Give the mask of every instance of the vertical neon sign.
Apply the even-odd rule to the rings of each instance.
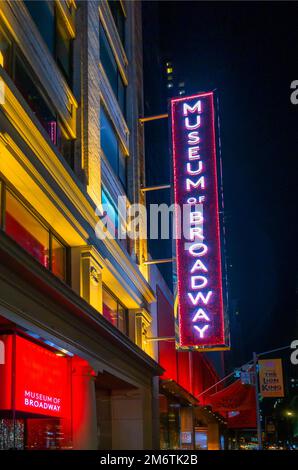
[[[172,137],[174,170],[174,184],[175,202],[183,211],[184,217],[183,230],[176,219],[176,238],[178,314],[179,330],[179,347],[184,348],[225,349],[225,328],[222,285],[218,194],[214,102],[213,92],[209,92],[171,100]]]

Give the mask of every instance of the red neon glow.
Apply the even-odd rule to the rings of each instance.
[[[224,323],[224,310],[223,306],[218,197],[216,158],[216,148],[214,114],[214,97],[212,92],[208,92],[172,100],[171,105],[175,203],[181,205],[188,205],[191,210],[187,226],[188,232],[184,230],[179,239],[179,226],[176,222],[177,237],[176,244],[178,287],[179,345],[184,348],[199,347],[212,348],[225,346]]]
[[[38,415],[61,418],[70,416],[71,391],[70,384],[70,371],[68,362],[68,358],[59,357],[53,352],[18,335],[5,335],[0,337],[5,346],[5,364],[0,366],[1,391],[0,398],[0,409],[21,411]],[[4,383],[4,394],[2,387]]]

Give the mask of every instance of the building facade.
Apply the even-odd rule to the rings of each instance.
[[[104,202],[105,212],[117,232],[128,223],[116,206],[119,195],[127,206],[142,201],[141,185],[144,171],[143,131],[138,120],[143,111],[141,14],[139,2],[58,1],[4,1],[0,3],[0,74],[1,78],[0,141],[1,221],[0,240],[0,345],[4,352],[1,363],[0,448],[41,449],[59,448],[90,449],[133,449],[158,447],[158,436],[153,430],[154,415],[156,421],[156,378],[162,371],[154,359],[151,346],[143,341],[144,334],[151,334],[152,322],[150,307],[156,297],[149,283],[146,241],[97,237],[104,227],[100,204]]]
[[[141,2],[94,0],[16,1],[4,0],[0,5],[0,449],[123,449],[194,448],[196,427],[209,430],[209,442],[218,449],[220,420],[209,410],[203,410],[195,396],[217,378],[210,364],[198,354],[195,358],[175,351],[174,342],[159,342],[161,335],[174,336],[173,297],[156,266],[148,266],[147,240],[143,236],[138,238],[103,236],[108,233],[121,234],[130,226],[127,211],[133,204],[146,202],[141,188],[145,183],[144,128],[138,119],[143,115],[143,65]],[[211,439],[212,424],[218,428]]]

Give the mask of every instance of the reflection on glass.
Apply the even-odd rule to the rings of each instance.
[[[60,242],[59,242],[55,236],[52,236],[52,253],[51,251],[52,259],[52,272],[58,277],[63,280],[65,280],[66,276],[66,249],[64,245]]]
[[[117,301],[112,297],[110,293],[103,289],[103,316],[111,323],[116,327],[117,327]]]
[[[33,214],[27,210],[19,200],[8,191],[7,190],[6,197],[5,232],[44,266],[49,268],[49,236],[48,231]]]
[[[103,316],[123,333],[128,335],[127,311],[124,306],[120,303],[116,297],[115,297],[103,287]]]

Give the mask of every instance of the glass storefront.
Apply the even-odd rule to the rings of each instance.
[[[180,406],[178,403],[163,395],[161,395],[159,400],[160,404],[160,448],[163,450],[170,449],[174,450],[176,449],[180,449]]]
[[[71,357],[62,357],[60,352],[47,348],[15,332],[11,333],[0,335],[0,339],[5,348],[5,363],[0,365],[0,450],[7,449],[47,450],[54,449],[68,449],[72,447],[71,430]]]

